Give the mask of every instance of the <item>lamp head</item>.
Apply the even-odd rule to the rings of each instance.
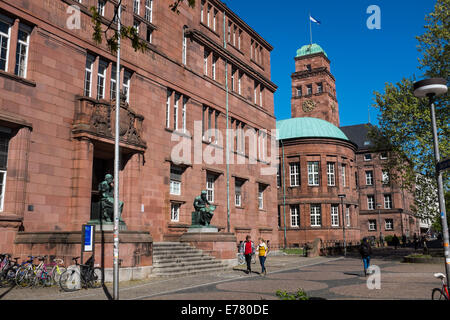
[[[417,98],[425,97],[430,95],[435,96],[439,96],[446,93],[448,89],[447,85],[446,84],[446,80],[442,78],[431,78],[429,79],[425,79],[414,83],[413,87],[414,91],[414,96],[419,97]]]

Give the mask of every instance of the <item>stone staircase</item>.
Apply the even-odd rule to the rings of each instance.
[[[152,277],[174,277],[202,273],[223,271],[229,269],[229,266],[213,257],[206,254],[201,250],[193,247],[186,243],[174,242],[155,242],[153,245],[153,262]]]

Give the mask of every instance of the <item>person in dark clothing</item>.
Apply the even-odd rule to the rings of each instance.
[[[407,240],[406,235],[403,234],[402,237],[402,246],[405,247],[406,247],[406,242]]]
[[[416,233],[414,233],[413,242],[414,242],[414,246],[415,250],[417,250],[419,242],[418,244],[418,238]]]
[[[396,250],[400,242],[398,236],[397,238],[396,234],[394,234],[392,241],[394,245],[394,246]]]
[[[364,238],[360,247],[360,253],[363,261],[364,269],[364,275],[367,276],[367,271],[370,266],[370,257],[372,253],[372,249],[369,242],[368,242],[367,238]]]
[[[243,242],[240,250],[242,254],[244,254],[247,266],[247,273],[250,274],[251,274],[251,260],[252,256],[255,252],[255,248],[254,244],[251,240],[251,238],[248,234],[246,237],[246,241]]]

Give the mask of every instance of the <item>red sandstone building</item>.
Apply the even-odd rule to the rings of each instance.
[[[367,138],[367,125],[339,127],[339,112],[335,86],[335,79],[330,70],[330,61],[324,50],[316,44],[302,46],[295,58],[295,71],[292,75],[292,98],[291,102],[292,118],[277,121],[280,161],[278,179],[278,219],[280,244],[284,242],[287,246],[301,246],[318,238],[330,244],[338,241],[342,243],[345,229],[345,241],[357,244],[361,238],[368,236],[379,238],[381,232],[383,236],[396,234],[410,236],[418,231],[416,221],[410,208],[413,202],[412,194],[402,190],[389,179],[389,174],[383,168],[383,162],[388,152],[374,153],[371,149],[372,145]]]
[[[277,87],[270,79],[270,53],[273,47],[219,0],[199,0],[194,9],[182,4],[178,15],[169,9],[170,0],[123,0],[122,24],[136,27],[149,48],[145,53],[133,51],[129,41],[123,41],[121,53],[121,87],[125,90],[126,98],[121,104],[121,150],[120,199],[125,203],[122,217],[126,224],[120,235],[122,267],[147,267],[151,265],[151,243],[165,241],[177,241],[190,226],[193,199],[206,189],[209,201],[217,206],[212,222],[234,247],[249,234],[254,238],[263,237],[276,246],[278,242],[276,176],[262,173],[262,169],[270,167],[270,130],[275,128],[273,95]],[[116,57],[108,50],[104,42],[98,46],[92,39],[91,7],[95,5],[107,24],[113,17],[116,1],[78,0],[16,0],[0,2],[0,105],[1,173],[0,251],[23,256],[45,254],[67,257],[79,256],[81,226],[98,218],[99,193],[97,187],[107,173],[113,173],[114,96],[119,87],[114,78]],[[239,129],[237,136],[230,136],[232,165],[227,175],[225,157],[225,137],[227,106],[229,110],[228,128]],[[96,251],[104,266],[111,267],[112,235],[109,231],[103,233],[104,248]],[[68,19],[73,17],[69,5],[80,8],[80,28],[68,28]],[[182,140],[188,147],[179,161],[174,161],[173,153]],[[221,256],[219,249],[218,258],[233,259],[236,255]],[[227,179],[229,183],[229,207],[227,211]],[[214,134],[215,128],[223,135]]]

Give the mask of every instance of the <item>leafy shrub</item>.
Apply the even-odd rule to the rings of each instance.
[[[296,293],[289,293],[285,291],[277,290],[276,295],[282,300],[309,300],[309,298],[304,290],[300,288],[301,289],[298,289]]]

